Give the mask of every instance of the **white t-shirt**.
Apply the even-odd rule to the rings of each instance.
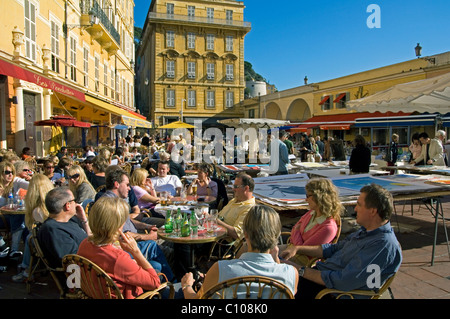
[[[159,176],[151,178],[151,180],[156,192],[168,191],[172,196],[176,196],[176,189],[178,188],[182,188],[183,186],[180,179],[175,175],[168,175],[165,177],[159,177]]]

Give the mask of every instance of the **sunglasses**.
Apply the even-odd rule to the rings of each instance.
[[[72,202],[75,202],[75,199],[71,199],[73,200],[69,200],[65,205]]]
[[[236,189],[241,188],[246,186],[244,185],[233,185],[233,188]]]
[[[77,173],[78,174],[75,174],[67,177],[70,179],[75,179],[79,177],[81,175]]]
[[[44,168],[49,169],[53,169],[56,167],[52,166],[47,166]]]
[[[29,173],[33,171],[30,169],[23,169],[23,172],[29,172]]]
[[[5,170],[4,173],[6,175],[14,174],[13,171]]]

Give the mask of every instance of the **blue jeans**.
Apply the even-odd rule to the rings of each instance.
[[[156,242],[151,240],[146,241],[141,241],[137,242],[139,248],[142,253],[146,258],[158,274],[160,272],[165,274],[171,283],[175,278],[170,266],[169,265],[163,252]],[[131,254],[129,255],[133,258]]]

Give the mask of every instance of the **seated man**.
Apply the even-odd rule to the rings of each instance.
[[[37,234],[37,239],[51,267],[62,267],[62,258],[67,254],[77,254],[79,243],[91,234],[86,215],[81,205],[76,203],[73,194],[68,187],[57,187],[49,192],[46,196],[45,203],[47,209],[49,213],[49,217],[40,227]]]
[[[357,215],[356,221],[362,228],[348,236],[344,240],[334,244],[327,244],[316,246],[303,246],[299,248],[299,253],[325,259],[324,261],[319,261],[314,268],[299,267],[300,277],[296,299],[314,298],[323,288],[331,288],[346,291],[357,289],[368,290],[379,287],[391,276],[398,271],[402,260],[401,248],[397,240],[389,221],[393,210],[393,201],[392,196],[387,190],[376,184],[372,184],[363,187],[355,208]],[[289,250],[285,250],[280,254],[281,258],[290,259],[293,255]],[[374,272],[378,267],[379,277],[375,279]]]
[[[154,186],[156,192],[159,193],[163,191],[168,191],[171,196],[175,196],[180,193],[183,186],[181,180],[175,175],[168,175],[170,168],[168,162],[159,161],[158,166],[158,172],[157,170],[158,176],[151,178],[152,183]]]

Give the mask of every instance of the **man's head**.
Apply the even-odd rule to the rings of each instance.
[[[68,187],[56,187],[48,192],[45,198],[45,204],[49,214],[53,215],[57,215],[61,213],[69,213],[75,215],[75,211],[76,207],[75,199],[73,194]]]
[[[446,137],[446,132],[442,130],[438,130],[436,134],[436,138],[437,138],[442,141],[444,141]]]
[[[129,179],[127,173],[120,168],[115,168],[117,169],[112,169],[107,171],[105,181],[106,189],[111,191],[123,199],[128,197],[128,193],[130,189],[129,184]]]
[[[238,202],[247,200],[253,197],[254,183],[254,181],[252,177],[247,174],[243,173],[239,173],[236,177],[233,186],[234,196]]]
[[[170,165],[169,163],[164,161],[160,161],[158,164],[158,170],[157,172],[159,177],[166,177],[168,174],[170,170]]]
[[[420,132],[419,139],[422,144],[428,144],[430,141],[429,135],[425,132],[421,133]]]
[[[386,221],[390,220],[393,210],[393,198],[389,191],[379,185],[371,183],[372,184],[362,187],[360,191],[360,195],[358,198],[355,210],[357,214],[357,223],[369,230],[377,228]],[[377,225],[378,227],[373,227]]]

